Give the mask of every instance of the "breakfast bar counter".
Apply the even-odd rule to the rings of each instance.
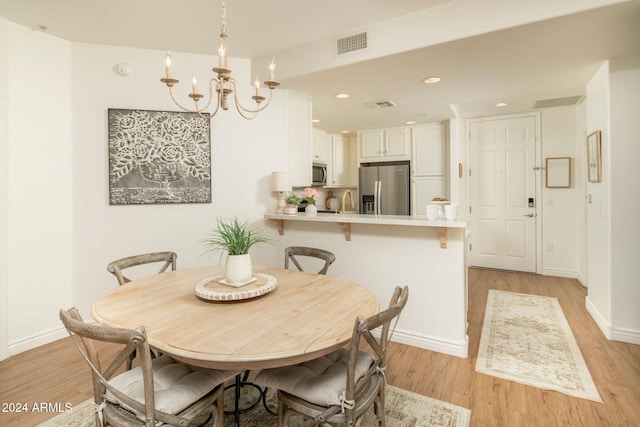
[[[394,341],[463,358],[468,356],[467,317],[467,281],[465,257],[470,226],[465,219],[450,221],[444,219],[430,220],[425,216],[372,215],[349,213],[319,213],[313,217],[301,212],[296,215],[269,213],[263,214],[265,225],[274,236],[272,253],[277,257],[270,262],[279,264],[286,248],[292,246],[304,246],[325,249],[337,256],[327,275],[344,278],[365,287],[377,295],[379,301],[387,301],[395,286],[409,286],[411,294],[394,334]],[[305,266],[314,271],[319,266],[310,262]]]
[[[468,227],[468,222],[462,219],[454,221],[450,221],[442,219],[430,220],[425,216],[387,215],[377,215],[350,213],[321,213],[311,216],[301,213],[294,215],[278,214],[273,213],[269,214],[265,214],[265,218],[277,221],[279,234],[283,236],[285,228],[285,221],[297,221],[321,223],[336,223],[342,226],[344,230],[345,240],[351,241],[351,224],[390,225],[420,227],[435,227],[439,232],[441,248],[447,248],[447,229],[451,228],[460,229],[464,229]]]

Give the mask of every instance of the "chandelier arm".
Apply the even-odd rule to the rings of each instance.
[[[257,116],[257,111],[252,111],[243,107],[240,103],[238,97],[238,92],[235,78],[234,80],[232,77],[229,82],[233,89],[234,97],[234,103],[237,111],[244,119],[251,120]],[[244,114],[246,113],[253,113],[251,114]]]
[[[222,86],[219,80],[215,77],[210,79],[209,84],[209,99],[205,108],[203,109],[208,109],[212,102],[214,98],[213,91],[214,84]],[[216,109],[209,113],[209,119],[216,115],[220,108],[222,99],[221,93],[216,91],[217,95]]]
[[[170,96],[174,103],[181,109],[187,112],[194,113],[201,113],[204,111],[204,107],[203,109],[198,109],[197,106],[197,102],[196,105],[196,109],[193,109],[187,108],[180,104],[177,100],[174,95],[171,87],[169,87],[169,90]]]
[[[242,114],[240,110],[241,110],[247,113],[253,113],[254,115],[266,109],[271,101],[272,97],[272,89],[269,90],[269,97],[266,103],[257,105],[259,106],[255,109],[250,109],[243,106],[240,102],[238,98],[238,93],[235,78],[232,82],[234,90],[234,98],[237,111]]]

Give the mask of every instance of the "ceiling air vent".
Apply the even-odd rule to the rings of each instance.
[[[361,33],[347,36],[337,39],[336,50],[337,48],[337,55],[341,55],[365,49],[367,48],[367,35],[366,31]]]
[[[584,99],[584,95],[577,95],[579,96],[574,96],[559,98],[540,100],[534,101],[531,108],[535,109],[548,108],[564,106],[577,105]]]
[[[371,108],[376,108],[374,109],[380,108],[384,108],[395,107],[396,105],[393,101],[389,100],[384,100],[386,101],[371,102],[367,105]]]

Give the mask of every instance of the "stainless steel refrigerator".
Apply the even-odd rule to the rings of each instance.
[[[360,166],[359,173],[360,213],[365,214],[390,215],[410,215],[410,187],[409,164],[401,163],[403,164],[372,164],[368,166]]]

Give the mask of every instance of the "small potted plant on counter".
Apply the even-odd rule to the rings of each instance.
[[[301,203],[302,199],[301,197],[293,193],[290,195],[285,199],[286,205],[284,209],[284,213],[288,215],[296,215],[298,211],[298,205]]]
[[[305,188],[302,193],[302,198],[306,200],[308,204],[305,210],[306,215],[313,216],[317,215],[317,208],[315,204],[317,199],[319,198],[319,194],[317,190],[313,188]]]
[[[227,257],[225,267],[225,282],[230,285],[239,286],[252,281],[252,265],[249,250],[254,244],[261,243],[272,243],[271,239],[260,231],[250,228],[246,222],[242,223],[236,218],[233,219],[217,218],[217,228],[210,237],[206,238],[203,243],[207,248],[209,252],[227,251]]]

